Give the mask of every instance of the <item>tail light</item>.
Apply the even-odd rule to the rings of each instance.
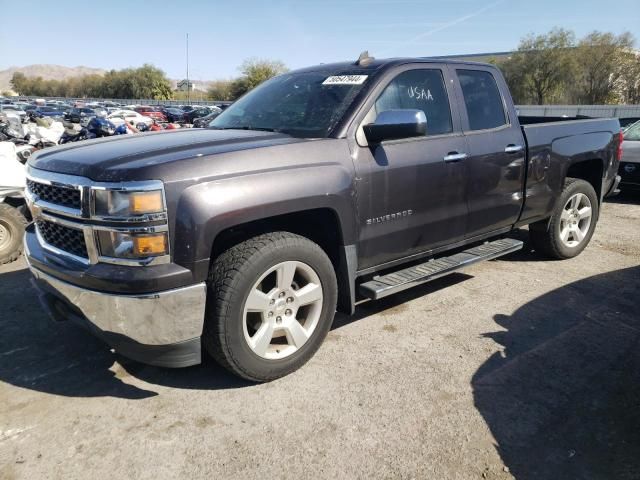
[[[617,162],[621,160],[623,155],[623,148],[622,144],[624,140],[623,132],[621,129],[618,135],[618,145],[616,155]]]

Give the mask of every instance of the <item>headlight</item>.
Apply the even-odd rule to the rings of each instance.
[[[95,214],[99,216],[108,217],[122,217],[137,216],[146,214],[159,213],[164,211],[164,204],[162,191],[158,190],[152,191],[129,192],[121,191],[95,190]]]
[[[110,231],[98,231],[98,238],[100,251],[103,256],[118,258],[127,258],[132,259],[164,255],[168,254],[168,242],[166,232],[159,233],[145,234],[126,233]]]

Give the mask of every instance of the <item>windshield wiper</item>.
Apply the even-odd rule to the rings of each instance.
[[[241,130],[260,131],[264,131],[278,133],[284,133],[284,131],[280,129],[265,127],[240,126],[236,126],[222,127],[214,126],[209,128],[224,130],[230,130],[234,129]]]

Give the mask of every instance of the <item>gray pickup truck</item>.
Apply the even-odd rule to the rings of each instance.
[[[235,374],[254,381],[269,381],[300,368],[317,350],[330,329],[336,310],[352,314],[359,300],[380,298],[453,272],[475,262],[492,259],[522,248],[522,242],[508,236],[514,229],[528,224],[532,245],[547,258],[573,258],[586,247],[594,231],[603,197],[616,188],[621,137],[617,119],[552,120],[539,118],[519,119],[502,74],[492,65],[424,59],[375,60],[365,56],[354,62],[321,65],[283,74],[260,85],[219,115],[209,127],[97,140],[42,151],[29,160],[27,198],[34,220],[25,233],[25,253],[45,306],[56,320],[71,319],[86,325],[119,353],[152,365],[178,367],[201,363],[201,348]]]

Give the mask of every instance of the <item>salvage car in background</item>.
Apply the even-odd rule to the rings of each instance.
[[[86,107],[80,107],[74,108],[65,113],[64,118],[67,122],[68,121],[75,123],[79,123],[86,117],[93,117],[97,115],[94,109]]]
[[[145,106],[139,106],[134,109],[134,111],[142,115],[153,119],[159,122],[166,122],[167,118],[163,112],[157,107]]]
[[[186,123],[193,124],[195,119],[203,117],[209,115],[213,110],[209,107],[199,107],[184,113],[184,120]]]
[[[8,263],[18,258],[22,251],[22,239],[30,216],[24,200],[24,188],[26,184],[26,172],[16,153],[16,145],[9,141],[0,141],[0,162],[2,174],[0,178],[0,264]]]
[[[184,121],[184,117],[185,111],[177,107],[167,107],[162,109],[162,113],[167,117],[167,121],[176,123]]]
[[[64,109],[60,107],[46,106],[40,106],[37,108],[28,112],[31,119],[38,117],[51,117],[57,119],[62,119],[65,113]]]
[[[622,143],[623,153],[619,169],[619,173],[621,177],[620,190],[635,190],[640,191],[640,120],[626,129],[623,133],[624,142]]]
[[[204,128],[208,126],[210,122],[214,120],[221,112],[222,114],[222,109],[215,107],[211,107],[211,113],[202,117],[196,118],[193,122],[193,126],[197,128]]]
[[[20,106],[12,104],[2,104],[0,107],[0,111],[6,113],[11,113],[19,117],[21,122],[25,122],[28,121],[28,115]]]
[[[114,125],[118,126],[126,122],[127,123],[135,126],[141,123],[145,124],[149,127],[154,123],[153,119],[147,116],[142,115],[139,113],[132,110],[117,110],[107,116],[107,119],[111,121]]]

